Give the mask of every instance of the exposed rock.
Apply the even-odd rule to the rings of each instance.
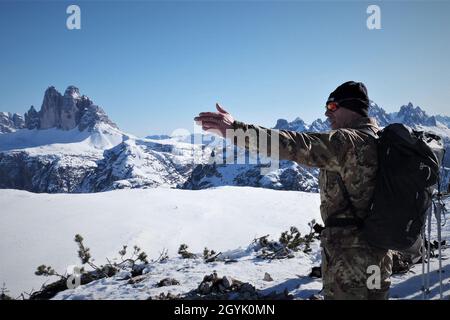
[[[376,119],[379,126],[384,127],[391,123],[391,115],[387,113],[384,109],[380,107],[375,103],[372,102],[371,106],[369,109],[369,117],[372,117]]]
[[[284,300],[289,299],[293,299],[293,296],[288,293],[286,289],[282,294],[274,291],[267,294],[263,294],[257,290],[254,286],[249,283],[244,282],[225,276],[221,278],[214,272],[213,274],[205,276],[203,280],[199,285],[197,289],[193,290],[185,295],[182,299],[203,300],[214,300],[218,299],[223,300],[252,300],[265,299],[263,300],[280,299]]]
[[[283,130],[297,131],[300,132],[307,130],[309,128],[303,120],[298,117],[293,121],[291,123],[284,119],[279,119],[276,124],[274,128],[274,129]]]
[[[311,273],[310,272],[309,277],[314,278],[321,278],[322,276],[321,267],[319,266],[315,266],[317,267],[313,267]]]
[[[331,125],[329,120],[328,119],[324,121],[322,119],[318,119],[314,121],[313,121],[310,126],[309,125],[308,131],[313,132],[323,132],[328,131],[331,129]]]
[[[198,292],[203,295],[207,295],[211,293],[212,289],[212,283],[208,282],[203,282],[199,285],[198,290]]]
[[[23,116],[20,115],[16,113],[14,113],[12,117],[13,125],[14,123],[15,128],[20,129],[24,128],[25,126],[25,122]]]
[[[171,278],[165,278],[161,280],[156,284],[157,287],[170,286],[176,285],[180,285],[180,282],[178,280]]]
[[[393,251],[392,254],[393,259],[392,274],[400,274],[407,273],[410,269],[413,263],[408,255],[402,253],[397,251]]]
[[[82,131],[88,128],[92,128],[95,124],[100,122],[105,123],[109,125],[114,128],[117,128],[116,124],[109,119],[107,115],[102,108],[96,105],[91,104],[83,107],[84,104],[87,104],[91,101],[83,96],[79,101],[79,105],[82,111],[80,120],[79,125],[79,130]]]
[[[222,285],[223,285],[225,289],[229,289],[232,286],[233,280],[232,278],[228,276],[224,276],[222,279]]]
[[[129,280],[127,283],[132,285],[138,283],[139,283],[149,278],[145,275],[137,275],[139,276],[134,276],[130,279]]]
[[[56,87],[50,86],[45,92],[43,102],[39,113],[40,117],[40,125],[39,129],[46,129],[55,127],[59,127],[61,120],[60,120],[62,101],[63,103],[63,98],[59,92],[54,88]]]
[[[310,300],[324,300],[324,297],[321,295],[318,294],[314,294],[312,295],[307,299]]]
[[[62,192],[76,192],[87,173],[95,169],[95,162],[89,161],[80,161],[79,155],[72,156],[68,155],[64,157],[37,155],[33,156],[24,151],[14,151],[10,152],[0,152],[0,188],[8,188],[26,190],[34,192],[45,192],[49,193]]]
[[[23,127],[30,129],[43,129],[56,128],[64,130],[70,130],[78,127],[81,132],[87,128],[93,128],[98,123],[103,122],[117,129],[117,127],[108,117],[104,111],[98,106],[93,103],[88,97],[81,95],[78,88],[74,86],[69,86],[65,91],[63,96],[56,90],[54,86],[50,86],[45,92],[41,108],[38,113],[32,105],[30,109],[25,115],[25,123]]]
[[[399,112],[394,114],[391,118],[393,122],[399,122],[409,126],[414,127],[418,125],[431,126],[436,126],[436,120],[434,116],[428,116],[425,111],[418,106],[414,107],[414,106],[410,101],[408,104],[401,107]]]
[[[167,293],[162,292],[159,296],[154,297],[150,297],[146,300],[175,300],[182,299],[181,295],[179,294],[173,294],[169,292]]]
[[[77,125],[77,117],[79,117],[79,110],[77,106],[77,103],[80,97],[79,89],[73,86],[69,86],[66,90],[64,94],[61,109],[61,113],[60,128],[64,130],[69,130],[75,128]]]
[[[0,112],[0,134],[3,133],[9,133],[14,132],[19,129],[21,129],[25,127],[25,122],[22,116],[16,113],[12,114],[8,112]]]
[[[35,109],[33,105],[32,105],[29,110],[29,111],[25,113],[24,118],[25,116],[25,127],[28,129],[38,129],[40,126],[40,119],[39,114]]]
[[[200,164],[196,166],[191,175],[181,188],[188,189],[197,190],[226,185],[260,187],[279,190],[293,190],[309,192],[318,192],[318,187],[317,170],[304,167],[294,162],[288,161],[280,161],[280,168],[273,171],[267,174],[262,174],[261,169],[268,166],[261,164],[222,164],[218,165],[214,164]]]
[[[145,270],[146,266],[145,264],[133,264],[132,268],[131,269],[131,276],[133,277],[137,277],[142,275],[144,270]]]
[[[0,301],[3,300],[12,300],[14,299],[5,293],[0,293]]]
[[[164,135],[165,134],[161,135],[151,135],[144,137],[147,139],[158,140],[163,140],[172,138],[168,135]]]
[[[263,279],[265,281],[269,281],[267,282],[273,281],[273,279],[270,274],[266,272]]]
[[[256,290],[254,286],[248,283],[244,283],[240,286],[239,291],[239,292],[243,293],[247,293],[246,292],[251,294],[256,292]]]

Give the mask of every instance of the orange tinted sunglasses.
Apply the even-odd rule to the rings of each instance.
[[[336,111],[339,107],[337,103],[335,102],[331,102],[326,105],[326,109],[332,112]]]

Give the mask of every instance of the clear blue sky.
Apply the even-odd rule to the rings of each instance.
[[[450,2],[407,1],[332,1],[324,2],[292,1],[288,2],[272,1],[187,1],[171,2],[141,1],[71,1],[0,1],[0,111],[23,112],[32,104],[40,108],[45,88],[52,84],[60,91],[73,84],[106,110],[109,115],[123,130],[139,135],[169,133],[178,128],[193,129],[192,119],[199,111],[212,110],[216,101],[221,102],[237,119],[272,127],[278,118],[294,119],[298,115],[308,122],[323,116],[323,105],[329,93],[339,84],[348,80],[365,81],[371,98],[388,111],[394,111],[410,101],[425,108],[429,113],[449,114],[450,92]],[[67,30],[66,25],[66,7],[73,2],[81,7],[81,30]],[[368,4],[378,4],[381,8],[382,30],[368,30],[366,26]]]

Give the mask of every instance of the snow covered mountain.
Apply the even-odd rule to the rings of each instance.
[[[446,116],[438,115],[436,117],[435,115],[435,119],[438,120],[436,121],[447,127],[450,127],[450,117]]]
[[[298,116],[294,121],[290,122],[284,119],[278,119],[276,125],[272,128],[282,130],[296,131],[301,132],[307,131],[312,132],[321,132],[325,131],[330,130],[330,124],[328,120],[323,121],[322,119],[318,119],[314,121],[309,125],[307,124],[301,119]]]
[[[384,127],[391,123],[391,117],[384,109],[380,107],[375,103],[371,102],[371,106],[369,109],[369,116],[374,118],[377,119],[378,125],[382,127]]]
[[[25,127],[25,122],[23,116],[20,115],[16,113],[12,114],[8,112],[0,112],[0,134],[5,133],[9,133],[14,132],[19,129],[21,129]]]
[[[137,138],[120,130],[108,117],[104,111],[87,97],[80,94],[78,88],[70,85],[62,96],[53,86],[46,90],[40,111],[36,111],[33,106],[24,116],[25,120],[20,123],[20,116],[2,113],[3,132],[0,136],[0,188],[22,189],[37,192],[92,192],[110,190],[120,188],[130,188],[164,186],[173,187],[184,182],[194,166],[191,155],[201,148],[190,144]]]
[[[259,187],[280,190],[291,190],[311,192],[318,192],[318,182],[317,178],[318,174],[317,170],[301,166],[295,162],[287,161],[280,161],[280,168],[263,175],[260,171],[266,164],[203,164],[196,166],[188,180],[183,184],[182,188],[196,190],[220,186],[242,186]]]
[[[263,163],[256,161],[245,164],[216,164],[211,161],[214,157],[213,150],[218,147],[226,152],[234,152],[234,147],[225,140],[210,134],[181,134],[170,137],[166,135],[153,135],[142,139],[123,132],[109,118],[102,108],[93,103],[87,96],[81,94],[78,88],[69,85],[62,96],[53,86],[46,90],[40,110],[36,111],[33,106],[23,115],[0,112],[0,187],[52,193],[65,192],[94,192],[126,188],[168,187],[190,189],[202,189],[227,185],[260,187],[281,190],[318,192],[318,170],[305,167],[289,161],[281,161],[278,169],[262,175]],[[399,121],[420,130],[430,131],[442,136],[445,140],[447,151],[444,165],[450,168],[450,118],[445,116],[429,116],[419,107],[415,107],[410,103],[401,107],[397,113],[387,113],[384,109],[373,103],[369,112],[382,126]],[[292,123],[280,118],[276,123],[275,129],[322,132],[330,129],[329,122],[318,119],[309,124],[297,117]],[[243,150],[237,150],[239,155],[249,157]],[[445,182],[449,179],[450,173],[446,171]]]
[[[303,168],[293,162],[281,162],[281,168],[264,176],[260,174],[261,165],[249,164],[245,165],[210,165],[212,150],[219,145],[231,153],[234,149],[227,141],[211,134],[181,134],[170,137],[166,135],[155,135],[142,139],[123,132],[111,121],[103,110],[92,102],[87,96],[81,95],[78,88],[70,85],[62,96],[54,87],[49,87],[45,93],[41,108],[38,112],[32,107],[24,116],[2,113],[3,133],[0,137],[0,188],[10,188],[39,192],[56,193],[60,192],[83,193],[129,188],[166,187],[192,189],[201,189],[224,185],[250,186],[289,190],[317,191],[317,174],[312,170]]]

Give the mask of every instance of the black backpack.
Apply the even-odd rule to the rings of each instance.
[[[364,220],[362,226],[363,235],[370,244],[380,248],[398,250],[407,250],[419,241],[421,232],[425,222],[427,210],[431,207],[433,187],[439,184],[439,170],[445,151],[442,140],[439,136],[427,132],[415,131],[404,125],[397,123],[387,126],[378,133],[377,141],[378,149],[378,170],[372,204],[368,215]]]

